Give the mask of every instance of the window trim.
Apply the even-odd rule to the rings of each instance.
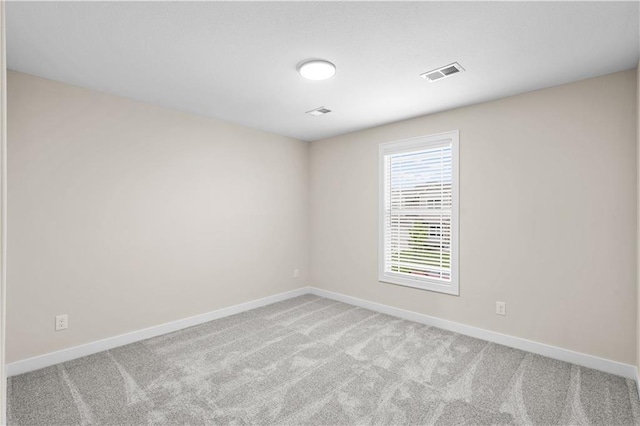
[[[379,234],[378,249],[378,280],[381,282],[459,296],[459,130],[445,132],[379,144],[378,195],[379,212],[378,223]],[[451,229],[451,282],[447,284],[426,278],[420,279],[415,279],[399,276],[391,272],[385,272],[385,156],[387,155],[410,151],[430,146],[444,140],[450,140],[452,148],[452,206]]]

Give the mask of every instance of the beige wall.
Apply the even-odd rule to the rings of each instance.
[[[0,5],[0,189],[0,291],[0,425],[6,424],[6,389],[5,352],[6,298],[6,273],[5,262],[6,246],[6,187],[6,133],[7,129],[6,116],[6,42],[5,19],[5,2],[1,2]]]
[[[389,125],[312,143],[293,140],[17,73],[9,72],[9,291],[7,362],[11,362],[312,284],[330,290],[627,363],[636,361],[636,299],[636,198],[637,70],[633,70]],[[377,282],[377,151],[379,143],[455,129],[460,130],[461,187],[461,277],[459,298]],[[70,330],[54,333],[53,316],[64,313],[70,316]],[[495,300],[507,301],[507,317],[494,315]],[[311,278],[308,274],[307,246],[311,251]],[[299,280],[292,277],[293,267],[302,270]]]
[[[638,200],[637,209],[637,275],[636,280],[637,284],[636,288],[637,292],[637,328],[636,341],[637,361],[636,365],[640,368],[640,61],[636,70],[637,74],[636,82],[637,80],[637,113],[636,117],[637,121],[637,158],[636,163],[638,168],[637,181]],[[640,383],[637,384],[640,390]]]
[[[311,143],[311,284],[321,288],[454,321],[631,364],[636,360],[636,70],[632,70],[380,127]],[[378,189],[378,143],[460,129],[460,297],[381,283],[377,281]],[[507,302],[507,317],[495,315],[495,301]]]
[[[7,362],[14,361],[178,319],[308,285],[308,143],[156,107],[23,74],[9,72],[9,206],[8,311]],[[68,313],[69,330],[54,333],[54,315]],[[300,268],[301,278],[293,279],[293,268]]]

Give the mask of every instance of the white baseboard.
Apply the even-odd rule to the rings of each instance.
[[[394,307],[310,286],[310,293],[323,297],[343,302],[408,320],[436,327],[488,341],[582,366],[631,379],[638,380],[638,371],[635,366],[561,348],[471,326]]]
[[[306,294],[313,294],[412,321],[432,326],[552,358],[635,380],[640,385],[638,370],[635,366],[524,339],[402,309],[314,287],[303,287],[298,289],[251,301],[183,319],[62,350],[11,363],[6,365],[7,377],[14,376],[128,344],[165,334],[263,306]]]
[[[7,377],[14,376],[103,351],[183,329],[217,319],[288,299],[310,293],[309,287],[302,287],[298,289],[251,301],[186,318],[108,338],[58,351],[14,362],[6,365],[6,371]]]

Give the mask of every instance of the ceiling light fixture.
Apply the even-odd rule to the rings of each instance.
[[[336,72],[336,68],[334,64],[328,61],[324,60],[309,60],[302,63],[298,66],[298,72],[304,77],[311,80],[323,80],[328,79],[334,76]]]

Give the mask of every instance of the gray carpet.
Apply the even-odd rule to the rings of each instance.
[[[426,424],[449,425],[472,424],[595,424],[599,425],[636,424],[640,416],[637,391],[633,381],[427,326],[310,295],[304,296],[12,378],[8,381],[9,425],[102,424],[295,424]]]

